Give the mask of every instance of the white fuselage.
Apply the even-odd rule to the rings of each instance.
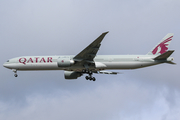
[[[3,66],[10,69],[21,70],[67,70],[72,71],[70,70],[76,71],[80,71],[86,67],[83,65],[74,63],[67,67],[59,67],[58,64],[58,59],[61,58],[65,58],[69,57],[72,61],[74,56],[22,56],[24,57],[19,57],[11,59],[4,63]],[[94,59],[94,61],[95,67],[90,67],[89,69],[99,70],[112,69],[135,69],[150,66],[162,63],[165,61],[157,61],[152,59],[156,56],[152,55],[97,55]],[[59,62],[64,62],[63,60]]]

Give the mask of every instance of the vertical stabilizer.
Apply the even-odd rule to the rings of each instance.
[[[147,55],[160,55],[166,52],[167,52],[168,49],[171,41],[174,34],[173,33],[169,33],[154,47],[150,52],[149,51]]]

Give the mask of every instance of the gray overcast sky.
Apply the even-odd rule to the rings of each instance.
[[[41,119],[46,120],[52,119],[57,120],[121,120],[179,120],[180,116],[180,94],[179,63],[180,59],[179,55],[180,51],[179,45],[180,17],[179,13],[180,9],[180,0],[152,0],[148,1],[142,0],[75,0],[22,0],[0,0],[0,51],[1,57],[0,61],[1,65],[10,58],[27,55],[73,55],[77,54],[102,33],[108,31],[110,31],[105,38],[98,54],[145,54],[151,50],[167,33],[175,33],[173,40],[169,48],[175,50],[172,56],[175,58],[176,65],[165,64],[136,70],[119,70],[124,74],[116,75],[95,75],[97,82],[85,81],[84,76],[73,81],[64,80],[64,71],[38,71],[18,72],[19,76],[15,78],[12,71],[4,68],[0,66],[0,120],[19,120],[23,119],[30,120],[37,120]]]

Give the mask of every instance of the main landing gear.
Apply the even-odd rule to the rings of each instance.
[[[13,73],[14,71],[14,76],[17,77],[18,77],[17,72],[17,70],[16,69],[12,69]]]
[[[96,78],[94,77],[92,77],[93,72],[88,70],[84,70],[81,72],[86,73],[90,75],[85,77],[87,79],[85,80],[89,80],[92,81],[90,80],[96,81]]]
[[[87,79],[85,80],[90,80],[91,82],[91,80],[95,81],[97,79],[94,77],[88,76],[84,77]]]

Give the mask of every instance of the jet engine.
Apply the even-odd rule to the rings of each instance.
[[[82,76],[82,74],[78,72],[72,71],[64,71],[64,75],[65,79],[76,79],[81,76]]]
[[[58,67],[70,67],[73,63],[74,65],[74,60],[70,59],[70,57],[59,57],[57,61]]]

